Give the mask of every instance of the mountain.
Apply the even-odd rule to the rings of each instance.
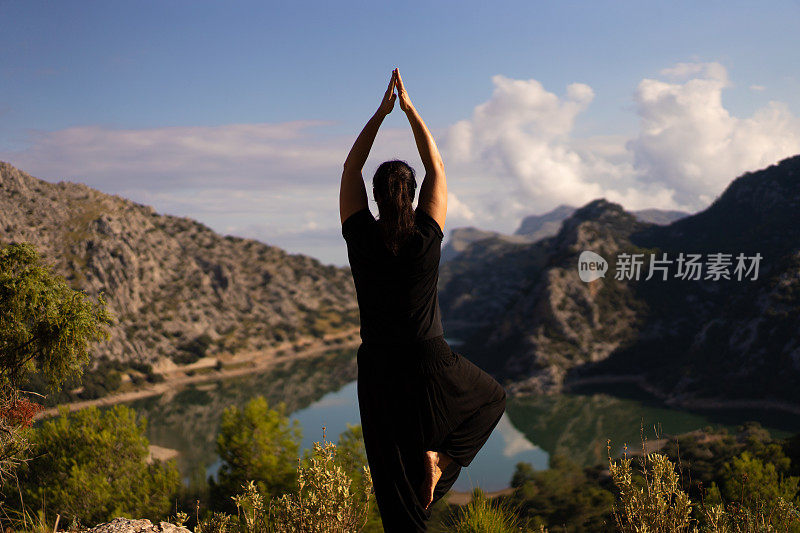
[[[531,215],[526,217],[521,221],[520,225],[514,234],[528,236],[534,241],[557,234],[563,221],[574,213],[577,208],[565,205],[560,205],[554,209],[541,215]]]
[[[441,254],[441,261],[444,262],[454,258],[471,245],[476,242],[488,239],[493,240],[499,240],[511,243],[522,243],[533,242],[529,237],[521,235],[506,235],[498,232],[483,230],[473,227],[463,227],[461,228],[455,228],[450,232],[448,242],[442,247]]]
[[[648,209],[632,211],[632,213],[638,220],[658,225],[668,225],[674,222],[690,215],[691,214],[684,211],[674,210]]]
[[[767,402],[800,405],[800,249],[800,155],[760,171],[739,176],[706,210],[663,226],[647,223],[613,203],[598,199],[573,212],[556,235],[528,244],[482,241],[443,265],[440,274],[440,301],[447,335],[462,340],[464,353],[495,375],[513,393],[546,393],[593,381],[632,380],[673,403],[691,405],[734,399],[742,405],[763,405]],[[651,256],[676,260],[680,253],[701,253],[703,261],[712,261],[708,254],[731,253],[730,280],[696,279],[674,278],[678,264],[673,262],[667,282],[658,277],[645,281]],[[606,277],[585,284],[577,274],[578,257],[582,251],[593,251],[609,261]],[[638,280],[615,279],[621,253],[644,254],[643,276]],[[739,254],[762,256],[758,279],[734,279],[735,258]]]
[[[508,235],[493,231],[483,230],[473,227],[455,228],[450,233],[448,241],[442,248],[442,262],[448,261],[454,258],[472,244],[487,239],[500,240],[512,243],[530,243],[556,235],[559,231],[564,220],[571,216],[578,208],[565,205],[561,205],[556,208],[541,215],[532,215],[525,217],[512,235]],[[646,209],[631,212],[638,220],[655,224],[665,225],[688,216],[687,212],[672,210]]]
[[[578,208],[565,205],[561,205],[556,208],[541,215],[531,215],[524,218],[513,235],[526,236],[533,241],[552,236],[557,234],[563,221],[571,216]],[[686,212],[677,210],[665,210],[650,208],[652,209],[636,210],[631,212],[639,221],[662,225],[666,225],[690,215]]]
[[[109,342],[98,344],[95,354],[126,362],[151,363],[165,357],[179,362],[207,354],[258,350],[300,338],[353,329],[358,326],[358,312],[350,270],[322,264],[311,257],[293,254],[254,240],[220,235],[193,219],[157,214],[152,208],[78,184],[65,182],[55,184],[38,179],[0,161],[0,246],[17,241],[30,241],[73,287],[94,296],[103,292],[117,320]]]

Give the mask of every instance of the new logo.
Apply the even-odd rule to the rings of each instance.
[[[578,271],[580,279],[585,282],[590,282],[605,276],[608,269],[608,262],[601,256],[591,251],[583,251],[580,255],[578,261]]]

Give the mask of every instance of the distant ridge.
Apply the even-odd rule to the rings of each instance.
[[[559,231],[564,220],[570,217],[578,208],[566,205],[561,205],[556,208],[541,215],[532,215],[525,217],[512,235],[471,227],[455,228],[450,232],[448,240],[442,249],[442,261],[448,261],[454,258],[472,244],[487,239],[497,239],[511,243],[535,242],[542,239],[556,235]],[[638,220],[654,224],[665,225],[685,217],[690,213],[673,210],[646,209],[631,212]]]

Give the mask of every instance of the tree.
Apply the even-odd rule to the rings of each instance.
[[[549,470],[534,470],[530,463],[521,462],[517,464],[510,484],[515,490],[510,500],[518,509],[520,517],[528,522],[529,526],[538,531],[539,525],[548,526],[555,530],[567,529],[572,532],[600,531],[604,529],[603,524],[611,520],[613,495],[606,481],[601,481],[604,476],[598,467],[582,467],[563,455],[555,454],[550,457]]]
[[[28,446],[22,431],[30,422],[40,406],[20,396],[20,389],[31,371],[35,371],[45,377],[50,390],[58,391],[66,379],[81,376],[84,365],[90,361],[89,347],[94,342],[108,338],[108,326],[114,322],[101,295],[95,303],[84,293],[72,290],[61,276],[55,275],[29,243],[15,243],[0,249],[0,487],[25,458],[24,453]]]
[[[780,465],[786,465],[785,458],[781,453],[768,462],[755,457],[749,451],[745,451],[724,465],[721,475],[720,489],[723,499],[728,502],[734,502],[755,510],[762,508],[771,508],[781,499],[788,502],[794,501],[797,496],[800,481],[799,477],[785,475],[781,471]]]
[[[249,481],[254,481],[259,493],[265,496],[277,497],[292,490],[296,480],[301,431],[297,420],[290,424],[285,402],[280,402],[276,409],[271,409],[263,395],[250,400],[242,411],[234,405],[225,409],[222,415],[220,430],[217,440],[217,453],[222,461],[216,480],[209,480],[213,507],[219,510],[233,512],[231,497],[240,493]]]
[[[48,376],[51,387],[58,390],[67,377],[82,375],[83,366],[90,361],[89,347],[93,342],[107,339],[109,335],[107,328],[114,321],[101,294],[95,303],[85,293],[72,290],[61,276],[55,275],[29,243],[16,243],[0,250],[0,385],[9,385],[18,390],[30,370],[37,370]]]
[[[127,406],[119,404],[102,411],[94,406],[70,413],[66,407],[61,406],[59,418],[44,421],[41,428],[32,430],[31,441],[34,458],[20,468],[19,478],[24,504],[33,507],[46,506],[48,520],[55,519],[55,514],[60,513],[63,519],[77,519],[91,525],[121,516],[159,520],[169,515],[172,498],[181,486],[181,477],[174,460],[165,463],[156,459],[148,463],[149,443],[145,435],[146,419],[142,417],[137,423],[135,411]]]

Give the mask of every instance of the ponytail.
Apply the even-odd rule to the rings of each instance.
[[[397,160],[391,160],[381,164],[376,171],[373,180],[373,188],[379,211],[379,224],[387,247],[393,255],[397,255],[400,247],[415,231],[413,204],[417,184],[413,168],[403,161]]]

